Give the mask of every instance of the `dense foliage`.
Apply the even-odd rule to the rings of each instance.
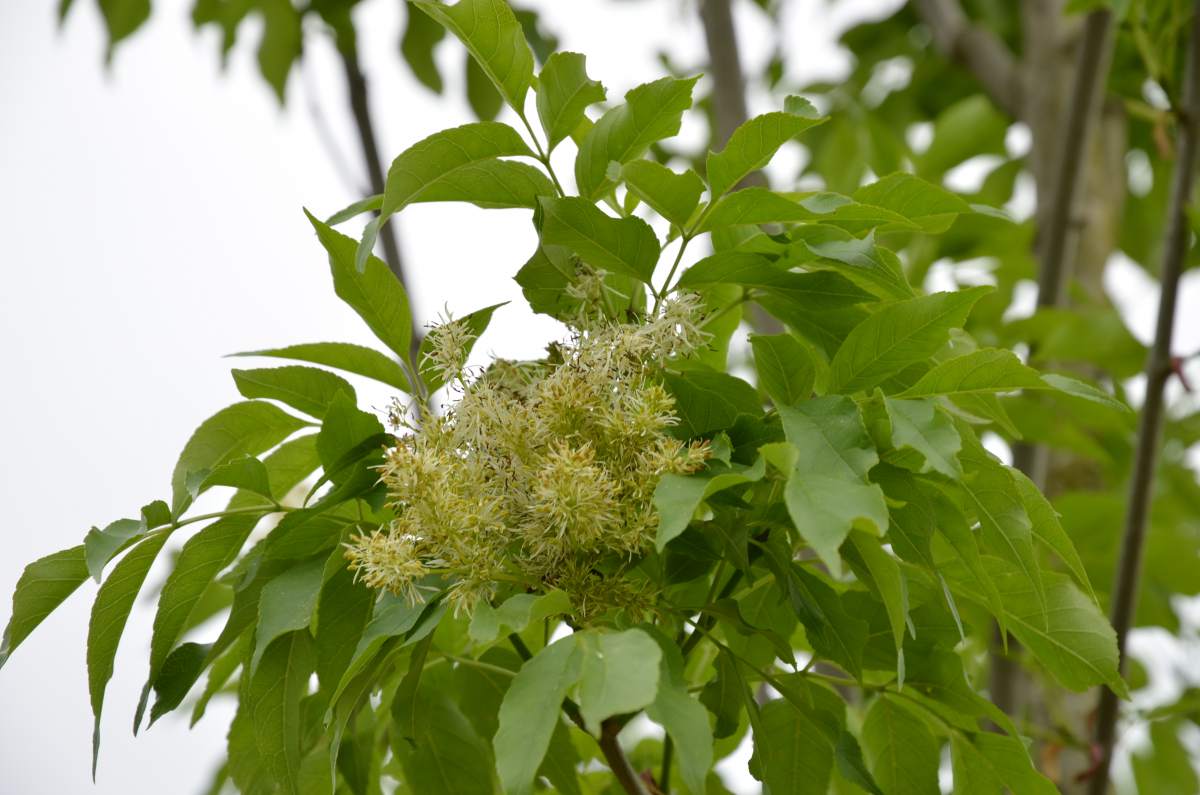
[[[752,774],[773,792],[936,792],[941,752],[948,747],[956,792],[1055,792],[1025,747],[1034,726],[995,707],[983,687],[994,626],[1017,641],[1051,693],[1106,686],[1125,696],[1113,633],[1098,602],[1111,576],[1122,488],[1129,469],[1131,414],[1121,398],[1079,376],[1113,383],[1136,372],[1144,353],[1110,306],[1044,310],[1014,323],[1004,319],[1016,283],[1032,274],[1031,227],[1001,212],[1026,164],[1003,145],[1010,121],[945,61],[922,58],[909,9],[847,35],[860,61],[847,85],[806,87],[828,114],[797,96],[742,125],[726,144],[680,172],[665,166],[697,79],[678,75],[637,86],[593,121],[586,112],[607,99],[578,53],[533,54],[520,20],[500,0],[462,0],[454,6],[418,1],[408,24],[435,44],[447,29],[466,46],[476,86],[490,85],[523,127],[484,120],[434,134],[397,156],[383,192],[312,225],[328,255],[336,294],[361,315],[386,350],[322,342],[252,353],[304,363],[233,372],[244,401],[220,411],[196,430],[173,471],[170,498],[88,534],[83,544],[32,563],[19,583],[0,661],[90,575],[100,582],[88,635],[88,678],[97,727],[121,632],[150,567],[169,542],[188,534],[159,597],[138,727],[193,697],[193,721],[220,692],[237,696],[225,774],[241,792],[590,792],[725,792],[712,766],[753,734]],[[530,210],[540,244],[515,275],[530,305],[567,328],[541,360],[467,365],[473,341],[505,313],[496,305],[444,320],[415,348],[405,290],[371,250],[380,227],[409,204],[433,200]],[[984,434],[1041,441],[1099,462],[1086,469],[1088,491],[1059,483],[1055,503],[984,447]],[[1181,535],[1196,487],[1183,458],[1195,422],[1175,422],[1155,520]],[[1161,540],[1143,613],[1173,627],[1169,595],[1196,589],[1179,540]],[[746,181],[798,137],[813,154],[805,169],[828,189],[781,193]],[[917,285],[937,260],[994,257],[997,286],[925,294]],[[1137,260],[1149,257],[1165,178],[1125,209],[1139,231],[1121,242]],[[999,161],[975,196],[958,196],[938,184],[957,164],[990,151]],[[400,392],[387,428],[335,370],[377,380]],[[907,56],[922,70],[904,88],[870,99],[879,64]],[[730,356],[739,327],[752,310],[779,328],[750,336],[750,362]],[[933,142],[917,157],[900,132],[934,110]],[[234,488],[227,509],[203,516],[188,510],[202,491]],[[572,181],[553,172],[549,154],[563,143],[577,147]],[[188,631],[218,610],[228,616],[217,638],[194,641]],[[334,228],[366,211],[378,211],[359,242]],[[1072,377],[1033,369],[1072,366]],[[1023,361],[1009,347],[1034,343]]]

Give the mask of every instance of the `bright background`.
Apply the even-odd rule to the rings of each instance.
[[[215,31],[192,32],[189,0],[158,0],[151,23],[120,48],[110,69],[103,69],[104,33],[95,4],[82,0],[61,31],[47,0],[2,0],[0,12],[0,349],[4,356],[0,408],[0,538],[0,623],[10,615],[8,599],[25,562],[79,542],[85,533],[168,493],[169,470],[192,428],[237,397],[224,354],[300,342],[338,340],[373,344],[368,331],[331,291],[325,258],[301,212],[302,205],[323,216],[361,196],[334,168],[318,137],[310,105],[319,107],[352,168],[360,157],[345,115],[340,67],[323,37],[311,36],[305,63],[291,75],[287,109],[281,110],[256,70],[254,23],[248,22],[222,76]],[[87,584],[31,636],[0,672],[0,795],[198,792],[222,755],[230,705],[219,701],[190,733],[184,717],[168,717],[134,741],[128,728],[145,672],[153,605],[142,599],[131,617],[106,699],[99,778],[94,788],[89,779],[91,725],[83,647],[93,585]],[[457,313],[521,296],[511,277],[533,249],[534,234],[522,211],[486,212],[465,205],[423,205],[406,210],[399,224],[416,314],[427,322],[447,305]],[[655,53],[666,48],[681,64],[703,64],[703,38],[691,4],[668,0],[627,4],[610,0],[543,0],[535,3],[564,48],[587,53],[590,73],[608,85],[610,99],[660,72]],[[461,53],[444,47],[447,94],[439,98],[415,84],[396,54],[402,12],[399,0],[368,0],[359,8],[363,52],[386,160],[432,131],[470,121],[460,82]],[[890,12],[897,0],[800,0],[788,4],[781,35],[795,54],[792,78],[837,77],[850,63],[834,39],[853,19]],[[559,332],[555,324],[513,306],[499,312],[481,348],[506,355],[535,355]],[[1116,265],[1109,279],[1139,338],[1149,338],[1156,295],[1135,267]],[[737,22],[750,74],[773,36],[760,15],[743,2]],[[1184,295],[1180,351],[1200,349],[1200,321],[1185,310],[1199,295],[1191,282]],[[381,409],[390,396],[363,382],[359,394]],[[751,110],[766,109],[766,97],[754,95]]]

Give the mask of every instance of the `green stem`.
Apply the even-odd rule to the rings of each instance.
[[[656,313],[665,297],[672,290],[671,285],[691,237],[686,234],[681,234],[680,241],[680,245],[675,259],[663,283],[661,290],[656,293],[656,298],[653,311]]]
[[[560,197],[565,196],[565,192],[555,173],[550,161],[549,153],[543,149],[533,129],[524,114],[518,114],[533,143],[536,153],[536,157],[545,167]]]
[[[470,658],[447,654],[443,654],[444,658],[466,666],[512,678],[516,676],[516,672],[505,668]]]

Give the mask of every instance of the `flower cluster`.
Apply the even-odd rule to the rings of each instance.
[[[631,566],[652,547],[659,520],[651,498],[662,474],[694,472],[709,456],[706,444],[682,442],[667,433],[676,422],[673,399],[654,375],[664,361],[691,354],[706,340],[698,322],[699,301],[681,295],[641,324],[598,323],[574,330],[568,342],[552,345],[546,358],[536,362],[498,361],[471,378],[464,370],[462,350],[469,338],[451,323],[438,328],[428,364],[439,366],[460,396],[441,416],[425,415],[417,427],[404,426],[381,471],[396,518],[389,527],[354,539],[347,553],[359,577],[369,585],[420,599],[419,580],[432,573],[446,576],[455,608],[470,610],[479,599],[493,599],[502,586],[539,591],[558,588],[570,594],[579,617],[616,607],[648,606],[653,596],[646,582],[627,575]]]

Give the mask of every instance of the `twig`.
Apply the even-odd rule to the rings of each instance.
[[[966,67],[980,82],[992,100],[1003,110],[1015,119],[1021,116],[1023,90],[1020,70],[1006,45],[992,32],[971,23],[956,0],[917,0],[916,8],[932,35],[935,45],[948,58]]]
[[[1190,230],[1185,212],[1193,192],[1200,118],[1200,1],[1193,6],[1185,79],[1183,106],[1178,113],[1178,156],[1175,164],[1164,245],[1160,295],[1155,338],[1146,366],[1147,385],[1145,401],[1141,415],[1122,546],[1113,598],[1111,620],[1116,631],[1121,670],[1124,670],[1126,642],[1134,613],[1163,421],[1165,384],[1171,373],[1171,346],[1180,278],[1190,238]],[[1115,693],[1105,687],[1100,694],[1095,736],[1100,759],[1089,789],[1092,795],[1103,795],[1107,789],[1119,705]]]

